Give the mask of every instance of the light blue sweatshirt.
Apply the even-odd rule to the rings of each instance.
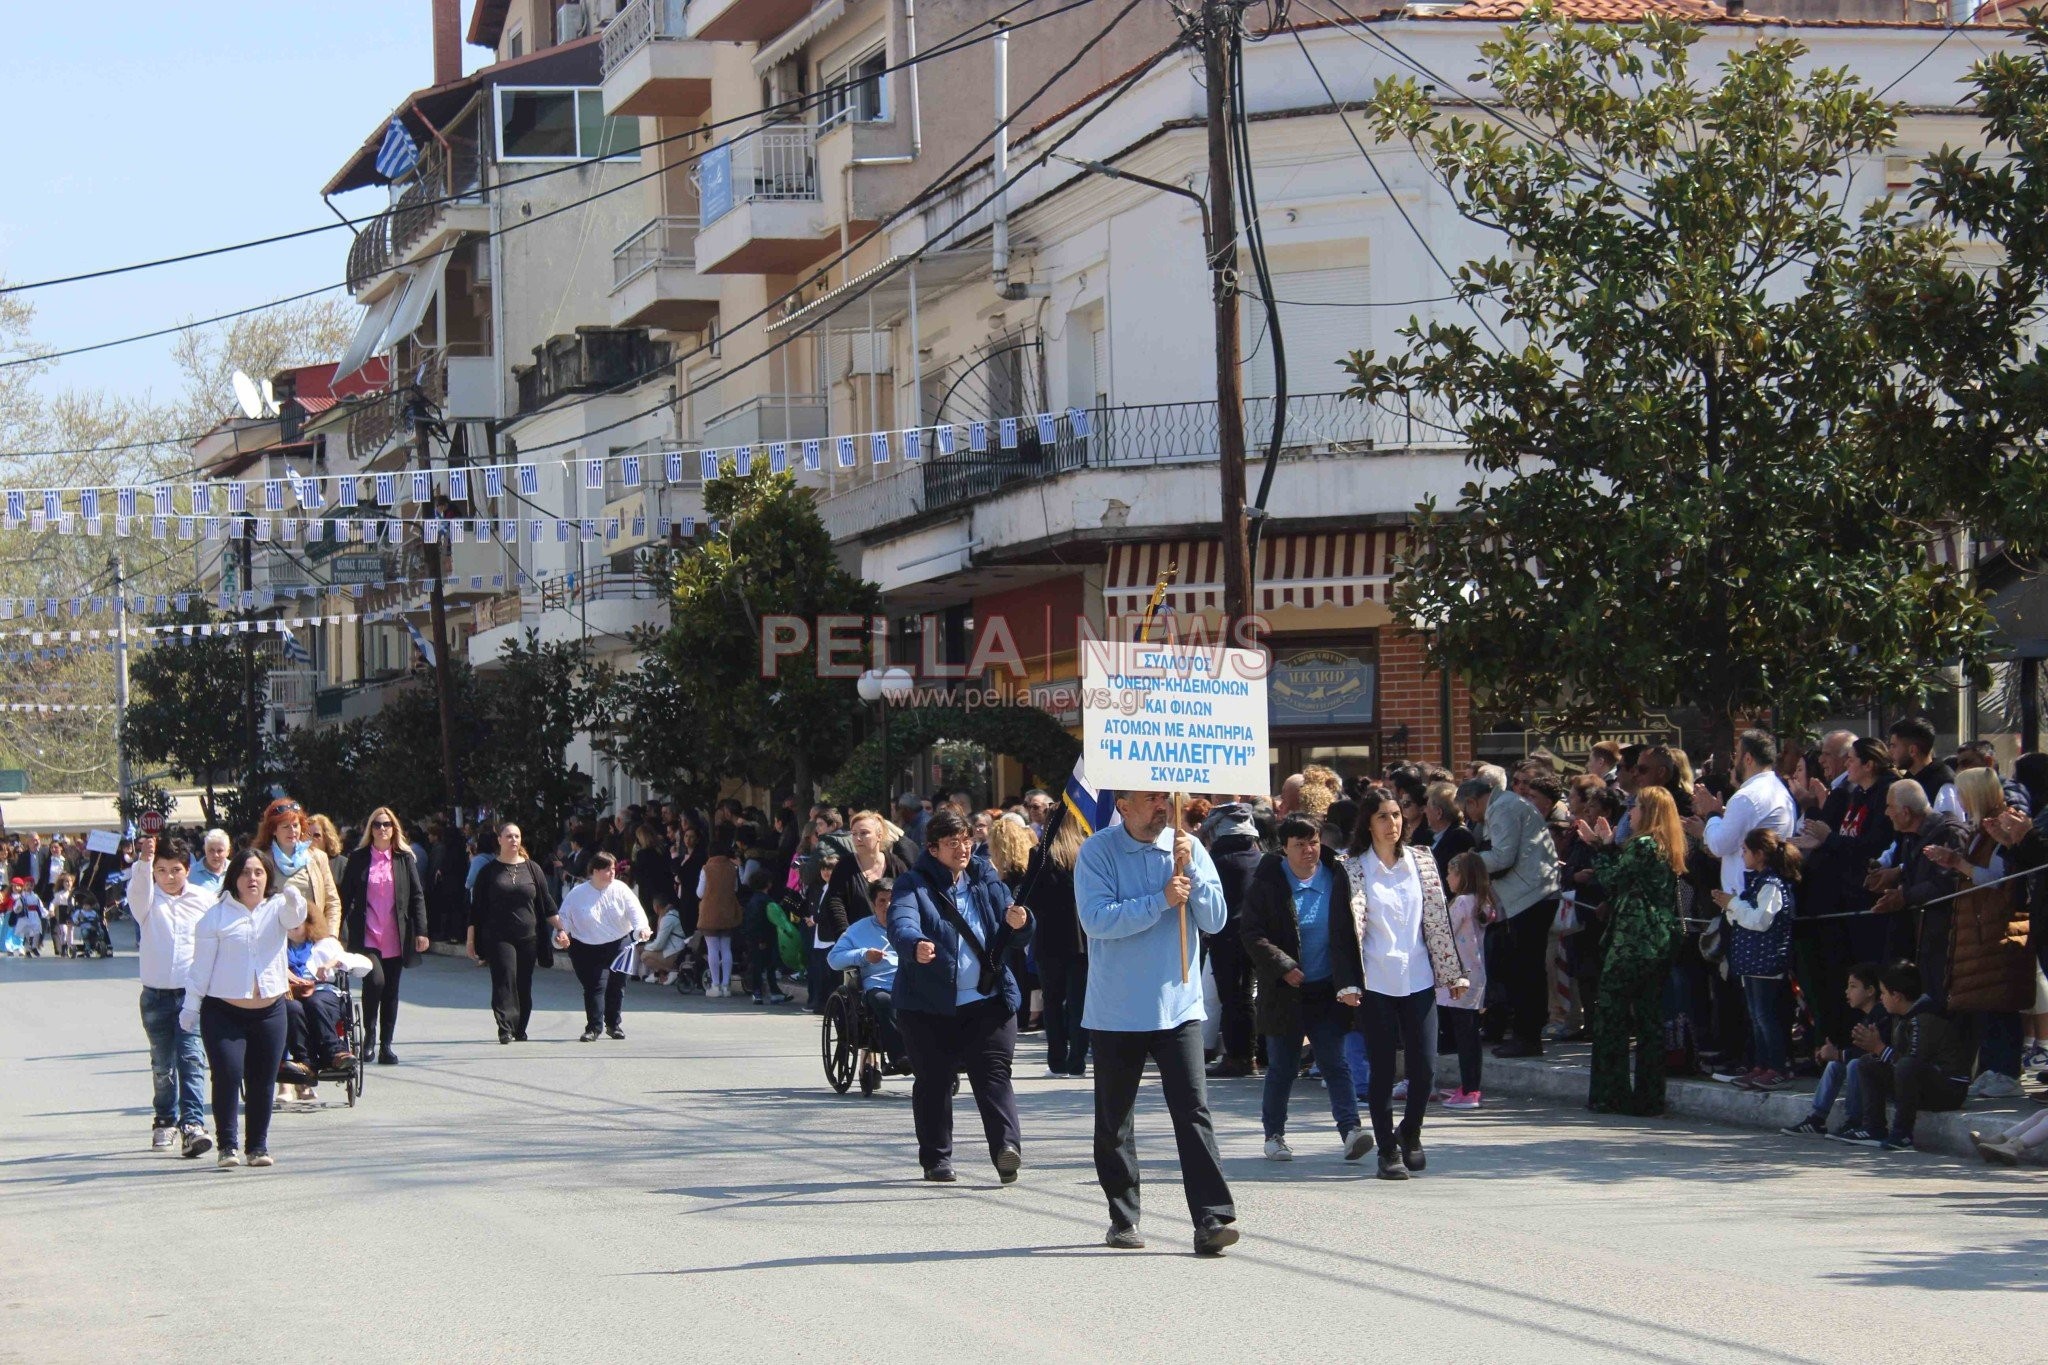
[[[1182,982],[1179,912],[1167,906],[1163,892],[1172,870],[1173,830],[1165,827],[1152,844],[1139,843],[1119,824],[1091,836],[1080,848],[1073,875],[1079,921],[1088,938],[1089,976],[1083,1023],[1089,1031],[1152,1032],[1207,1018],[1203,998],[1199,933],[1220,933],[1227,919],[1227,910],[1217,871],[1199,840],[1193,843],[1189,872],[1193,885],[1187,904],[1187,981]]]
[[[896,950],[888,938],[886,929],[870,915],[854,923],[829,948],[827,958],[829,967],[841,971],[858,966],[863,990],[874,989],[892,992],[898,963]],[[886,955],[881,963],[872,963],[866,960],[866,951],[878,948]]]

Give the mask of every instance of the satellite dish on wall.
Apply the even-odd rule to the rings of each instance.
[[[264,396],[250,376],[241,370],[235,370],[230,379],[240,407],[246,418],[254,420],[266,416]]]
[[[260,392],[264,407],[264,416],[275,416],[279,414],[280,408],[275,398],[272,380],[267,377],[259,381]]]

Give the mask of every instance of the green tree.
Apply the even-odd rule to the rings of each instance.
[[[799,622],[816,637],[821,617],[872,616],[878,600],[875,588],[842,569],[808,494],[799,491],[791,474],[773,474],[760,462],[742,478],[728,459],[723,475],[705,489],[705,510],[722,531],[680,557],[675,569],[672,622],[658,646],[675,681],[691,699],[697,760],[689,771],[748,779],[768,786],[787,781],[803,802],[809,800],[817,776],[834,770],[846,758],[861,708],[853,677],[825,676],[812,649],[783,659],[773,671],[762,668],[764,632],[779,622]]]
[[[692,691],[662,646],[663,631],[644,627],[631,637],[638,668],[604,673],[596,684],[595,748],[629,775],[663,795],[696,806],[708,805],[717,795],[716,775],[701,767],[702,751],[696,737],[699,727]]]
[[[1543,6],[1483,49],[1483,76],[1517,134],[1440,109],[1412,79],[1382,81],[1370,108],[1380,136],[1410,142],[1468,219],[1501,233],[1502,252],[1458,269],[1455,291],[1493,326],[1410,322],[1405,355],[1352,357],[1357,396],[1415,395],[1441,404],[1468,439],[1475,479],[1445,514],[1429,503],[1397,585],[1398,612],[1430,622],[1433,659],[1467,674],[1484,704],[1505,712],[1558,703],[1571,716],[1691,703],[1710,716],[1723,754],[1738,716],[1768,706],[1787,730],[1870,696],[1934,684],[1944,663],[1982,659],[1989,619],[1965,577],[1930,560],[1929,535],[1953,513],[1944,442],[1928,438],[1940,399],[1910,376],[1930,337],[1896,306],[1901,296],[1950,288],[1948,231],[1912,222],[1888,199],[1857,214],[1846,207],[1850,161],[1880,158],[1894,143],[1896,112],[1843,70],[1807,69],[1800,43],[1765,37],[1728,55],[1704,84],[1691,65],[1702,30],[1655,16],[1639,27],[1577,26]]]
[[[410,685],[394,689],[373,718],[374,745],[362,772],[362,797],[369,805],[388,804],[412,822],[444,809],[447,801],[440,758],[440,725],[436,694],[431,678],[421,677]],[[456,660],[451,670],[455,724],[454,746],[471,774],[486,737],[477,676],[465,662]]]
[[[136,653],[130,666],[131,698],[123,740],[131,763],[140,766],[166,765],[202,785],[204,813],[208,824],[220,824],[223,817],[217,790],[229,780],[247,776],[243,659],[240,639],[226,634],[202,635],[196,631],[175,645],[167,643]],[[214,612],[202,599],[194,598],[186,611],[166,618],[162,623],[199,627],[214,623]],[[269,673],[266,657],[260,650],[255,655],[255,686],[260,696]]]
[[[341,830],[360,821],[374,805],[383,803],[370,788],[366,779],[373,770],[376,754],[383,742],[372,720],[359,719],[325,727],[297,726],[272,742],[267,760],[272,780],[316,812],[328,815]],[[400,812],[416,818],[421,812]]]
[[[530,629],[523,639],[507,640],[500,653],[501,668],[478,678],[478,706],[483,722],[482,742],[469,757],[469,785],[476,799],[519,823],[534,847],[548,847],[560,836],[576,806],[590,795],[590,776],[573,771],[567,757],[567,747],[596,721],[597,692],[588,668],[586,648],[579,639],[542,644]]]

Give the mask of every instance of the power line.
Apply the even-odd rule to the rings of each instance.
[[[1008,16],[1036,1],[1022,0],[926,51],[867,76],[821,87],[819,91],[798,95],[747,114],[694,127],[639,146],[638,151],[697,136],[773,113],[812,106],[878,77],[895,73],[991,39],[992,34],[968,39],[964,36],[978,28],[1001,25]],[[241,242],[115,267],[104,268],[17,285],[0,286],[0,296],[131,273],[265,246],[374,222],[380,213],[356,219],[341,218],[337,221]],[[508,189],[613,159],[605,155],[578,159],[497,184],[494,189]],[[1066,5],[1008,26],[1015,30],[1025,28],[1098,1],[1075,0]],[[414,205],[423,210],[459,201],[463,196],[449,195]]]

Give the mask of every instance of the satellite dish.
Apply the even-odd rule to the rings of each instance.
[[[267,377],[260,381],[260,392],[264,407],[264,416],[275,416],[279,414],[280,408],[275,398],[273,384],[270,378]]]
[[[232,384],[240,407],[246,417],[253,420],[266,416],[264,396],[250,376],[239,369],[232,373]]]

